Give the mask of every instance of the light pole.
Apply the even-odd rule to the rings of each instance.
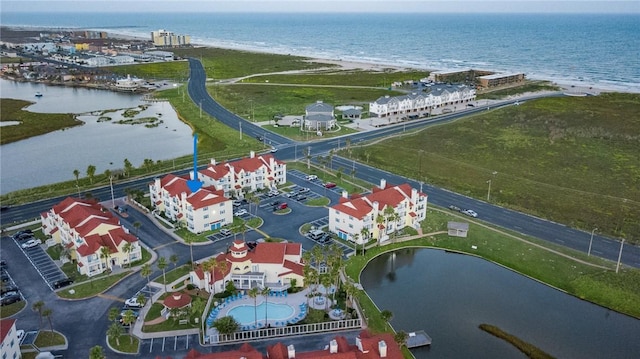
[[[620,265],[622,252],[625,239],[623,238],[621,242],[621,244],[618,259],[616,269],[616,273],[618,273]]]
[[[491,189],[492,179],[490,179],[486,182],[488,183],[487,202],[490,202],[490,193]],[[492,173],[494,178],[497,173],[497,171],[495,171]]]
[[[240,140],[242,140],[242,122],[243,121],[239,120],[239,128],[240,136]]]
[[[115,208],[115,205],[114,194],[112,180],[113,176],[109,176],[110,183],[110,187],[112,200],[112,208]]]
[[[594,232],[598,230],[598,228],[593,228],[593,231],[592,229],[590,239],[588,251],[588,256],[590,256],[590,254],[592,247],[592,243],[594,235]]]
[[[200,100],[199,103],[199,117],[202,118],[202,100]]]
[[[78,193],[78,197],[79,199],[81,198],[79,185],[77,183],[76,185]]]

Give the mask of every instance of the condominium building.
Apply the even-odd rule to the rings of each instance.
[[[426,218],[427,202],[428,196],[407,184],[397,185],[388,185],[383,178],[380,185],[373,188],[372,193],[362,196],[353,196],[348,199],[346,191],[337,205],[332,206],[329,210],[329,231],[337,234],[339,238],[361,244],[365,243],[372,239],[383,242],[389,239],[391,234],[405,227],[419,228],[421,222]]]
[[[151,39],[154,46],[163,47],[175,47],[189,45],[190,43],[190,35],[177,35],[172,32],[163,29],[159,29],[161,30],[151,32]]]
[[[232,201],[224,195],[223,191],[217,189],[213,186],[204,186],[195,192],[192,192],[187,183],[189,176],[180,177],[172,174],[156,179],[149,185],[151,202],[157,212],[174,222],[184,224],[189,231],[196,233],[217,229],[233,222],[233,210]]]
[[[41,221],[43,233],[52,237],[54,243],[61,245],[69,250],[70,259],[76,263],[78,272],[85,275],[92,276],[100,274],[117,266],[123,266],[142,258],[141,248],[137,237],[130,233],[111,212],[95,201],[89,200],[82,200],[68,197],[48,211],[41,213]]]
[[[478,86],[485,89],[490,88],[509,85],[521,84],[525,81],[526,77],[524,73],[497,73],[494,74],[483,76],[477,78]]]
[[[448,105],[461,104],[469,102],[474,100],[476,96],[476,90],[466,85],[432,85],[428,93],[415,93],[399,96],[392,97],[387,95],[379,98],[375,101],[369,104],[369,112],[371,117],[378,117],[382,118],[390,116],[401,115],[405,114],[408,115],[414,114],[421,115],[429,114],[433,109]]]
[[[198,178],[206,186],[214,186],[215,188],[224,192],[225,196],[229,196],[241,198],[247,193],[265,189],[275,189],[277,185],[286,183],[286,163],[275,159],[272,154],[258,155],[251,151],[249,157],[234,161],[218,163],[213,159],[208,167],[198,172]]]

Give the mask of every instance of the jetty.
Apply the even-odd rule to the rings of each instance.
[[[408,333],[408,337],[406,343],[407,348],[409,349],[422,346],[431,345],[432,341],[431,337],[423,330],[419,331],[413,332]]]

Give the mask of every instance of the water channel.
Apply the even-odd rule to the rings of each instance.
[[[78,169],[84,178],[88,165],[96,165],[96,173],[102,173],[106,170],[122,169],[125,157],[135,166],[140,166],[146,158],[157,160],[174,158],[191,153],[193,140],[191,129],[179,120],[175,112],[168,102],[147,103],[138,95],[91,89],[51,86],[35,83],[24,83],[0,79],[0,97],[27,100],[35,103],[25,109],[37,113],[75,113],[85,124],[68,129],[62,130],[0,146],[0,171],[2,178],[0,186],[0,194],[5,194],[12,191],[74,179],[73,170]],[[142,104],[149,105],[138,117],[154,116],[162,120],[160,126],[149,128],[142,124],[132,125],[114,123],[121,117],[123,111],[108,113],[113,119],[107,122],[98,122],[99,117],[91,112],[103,110],[135,108]],[[42,93],[43,97],[35,97],[36,92]]]
[[[429,249],[407,249],[379,256],[371,261],[362,273],[361,284],[379,308],[389,310],[394,314],[391,323],[397,331],[407,332],[425,330],[433,339],[433,345],[412,350],[416,358],[525,358],[523,354],[509,344],[479,329],[478,325],[485,323],[493,325],[534,345],[558,358],[640,358],[640,320],[618,313],[571,296],[479,258]]]

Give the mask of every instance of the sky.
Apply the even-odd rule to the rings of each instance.
[[[640,13],[640,0],[575,0],[553,1],[513,0],[505,1],[467,0],[301,0],[290,1],[276,0],[80,0],[76,1],[58,0],[35,1],[31,0],[1,0],[0,11],[6,12],[150,12],[217,12],[358,12],[459,13]]]

